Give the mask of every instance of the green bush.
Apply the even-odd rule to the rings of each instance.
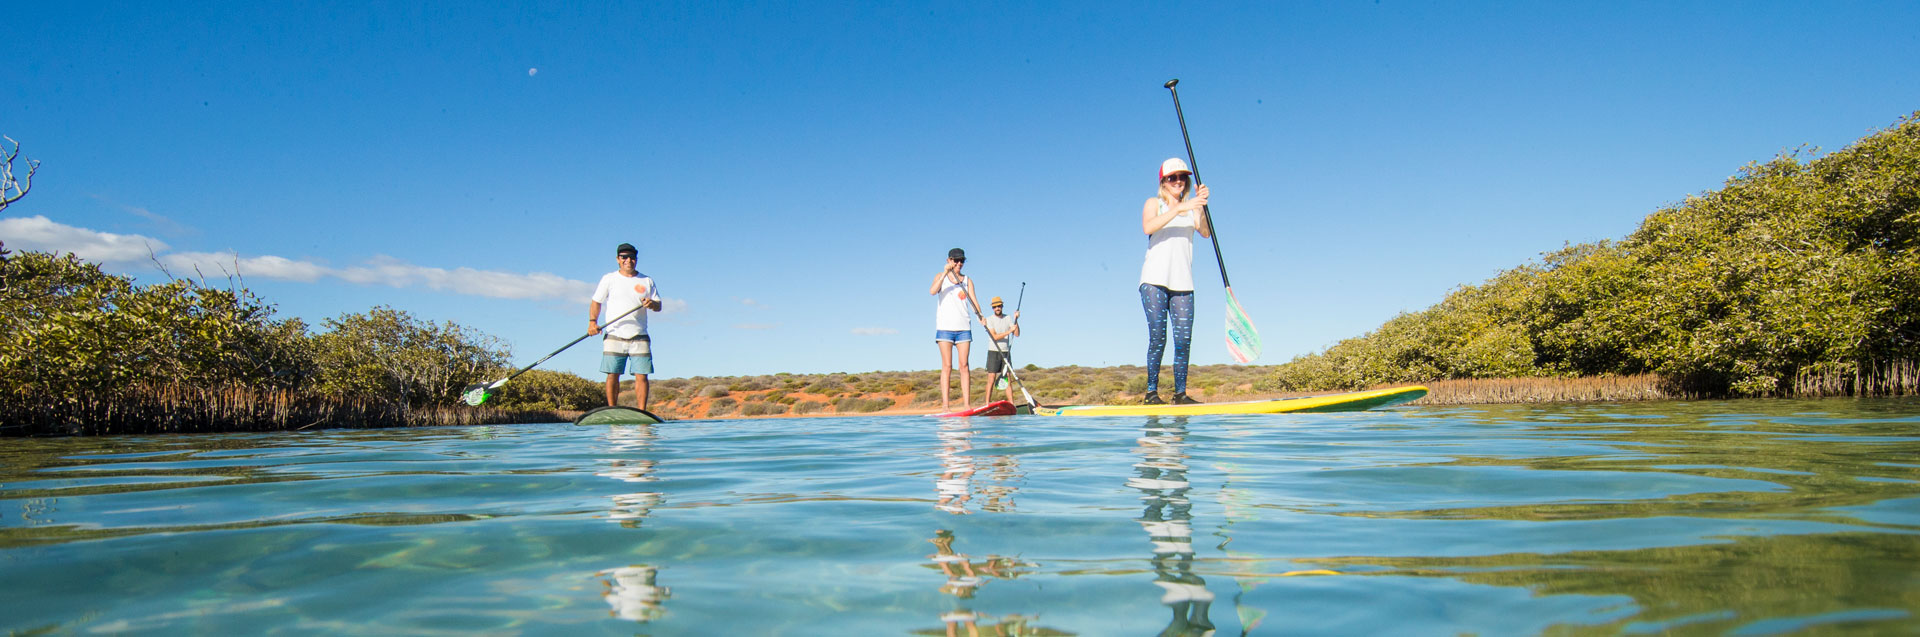
[[[497,408],[527,410],[545,409],[584,410],[604,404],[604,383],[591,381],[570,373],[535,369],[522,374],[500,388],[498,393],[486,403]],[[664,402],[671,399],[662,396],[662,390],[654,387],[651,391],[653,400]]]
[[[870,399],[854,397],[850,397],[837,400],[833,402],[836,411],[844,413],[871,412],[879,411],[892,407],[895,403],[891,400],[880,398]]]
[[[790,407],[776,403],[758,402],[742,405],[741,410],[741,414],[747,416],[756,416],[779,415],[788,413]]]
[[[1653,212],[1625,240],[1568,246],[1475,286],[1463,286],[1429,309],[1397,316],[1374,331],[1290,362],[1273,373],[1270,385],[1287,390],[1351,389],[1386,383],[1462,378],[1658,373],[1683,392],[1711,395],[1764,396],[1786,393],[1793,377],[1806,370],[1865,368],[1878,361],[1920,358],[1920,261],[1920,112],[1831,155],[1803,162],[1799,151],[1744,168],[1721,188]]]

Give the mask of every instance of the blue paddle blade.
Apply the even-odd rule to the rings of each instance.
[[[1227,288],[1228,303],[1226,317],[1226,340],[1230,355],[1239,363],[1248,363],[1260,357],[1262,347],[1260,337],[1252,322],[1238,302],[1231,289]]]

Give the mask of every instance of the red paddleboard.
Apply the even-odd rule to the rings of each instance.
[[[1016,414],[1016,406],[1012,403],[1004,400],[991,403],[968,410],[937,414],[936,417],[959,417],[982,416],[1007,416]]]

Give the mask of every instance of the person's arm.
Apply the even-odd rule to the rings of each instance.
[[[1207,211],[1208,187],[1200,184],[1197,188],[1196,200],[1197,204],[1192,210],[1195,216],[1196,231],[1204,238],[1211,238],[1211,226]]]
[[[1017,310],[1012,316],[1013,320],[1011,329],[1009,334],[1013,336],[1020,336],[1020,327],[1018,322],[1020,314]]]
[[[601,314],[601,303],[596,300],[592,300],[589,306],[590,313],[589,320],[589,335],[596,335],[600,333],[601,329],[597,322]]]
[[[936,295],[940,294],[943,285],[953,270],[953,262],[949,260],[946,266],[933,281],[930,290],[930,295]]]
[[[648,311],[660,311],[663,306],[663,302],[658,293],[656,282],[649,278],[649,283],[648,296],[642,300],[642,304]]]
[[[1142,223],[1144,234],[1152,234],[1163,228],[1170,222],[1181,214],[1192,212],[1196,218],[1196,225],[1204,228],[1204,211],[1208,198],[1207,186],[1202,185],[1197,189],[1195,194],[1169,207],[1166,213],[1162,214],[1158,211],[1159,198],[1150,198],[1143,204]],[[1210,236],[1210,230],[1203,230],[1203,236]]]

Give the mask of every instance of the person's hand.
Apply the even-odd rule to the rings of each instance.
[[[1017,310],[1012,315],[1013,320],[1017,321],[1019,319],[1021,312]]]
[[[1208,187],[1204,185],[1200,185],[1195,190],[1194,196],[1189,200],[1197,204],[1197,207],[1204,207],[1207,203],[1209,195],[1209,191]]]
[[[596,320],[590,320],[589,335],[596,335],[601,333],[601,329]]]

